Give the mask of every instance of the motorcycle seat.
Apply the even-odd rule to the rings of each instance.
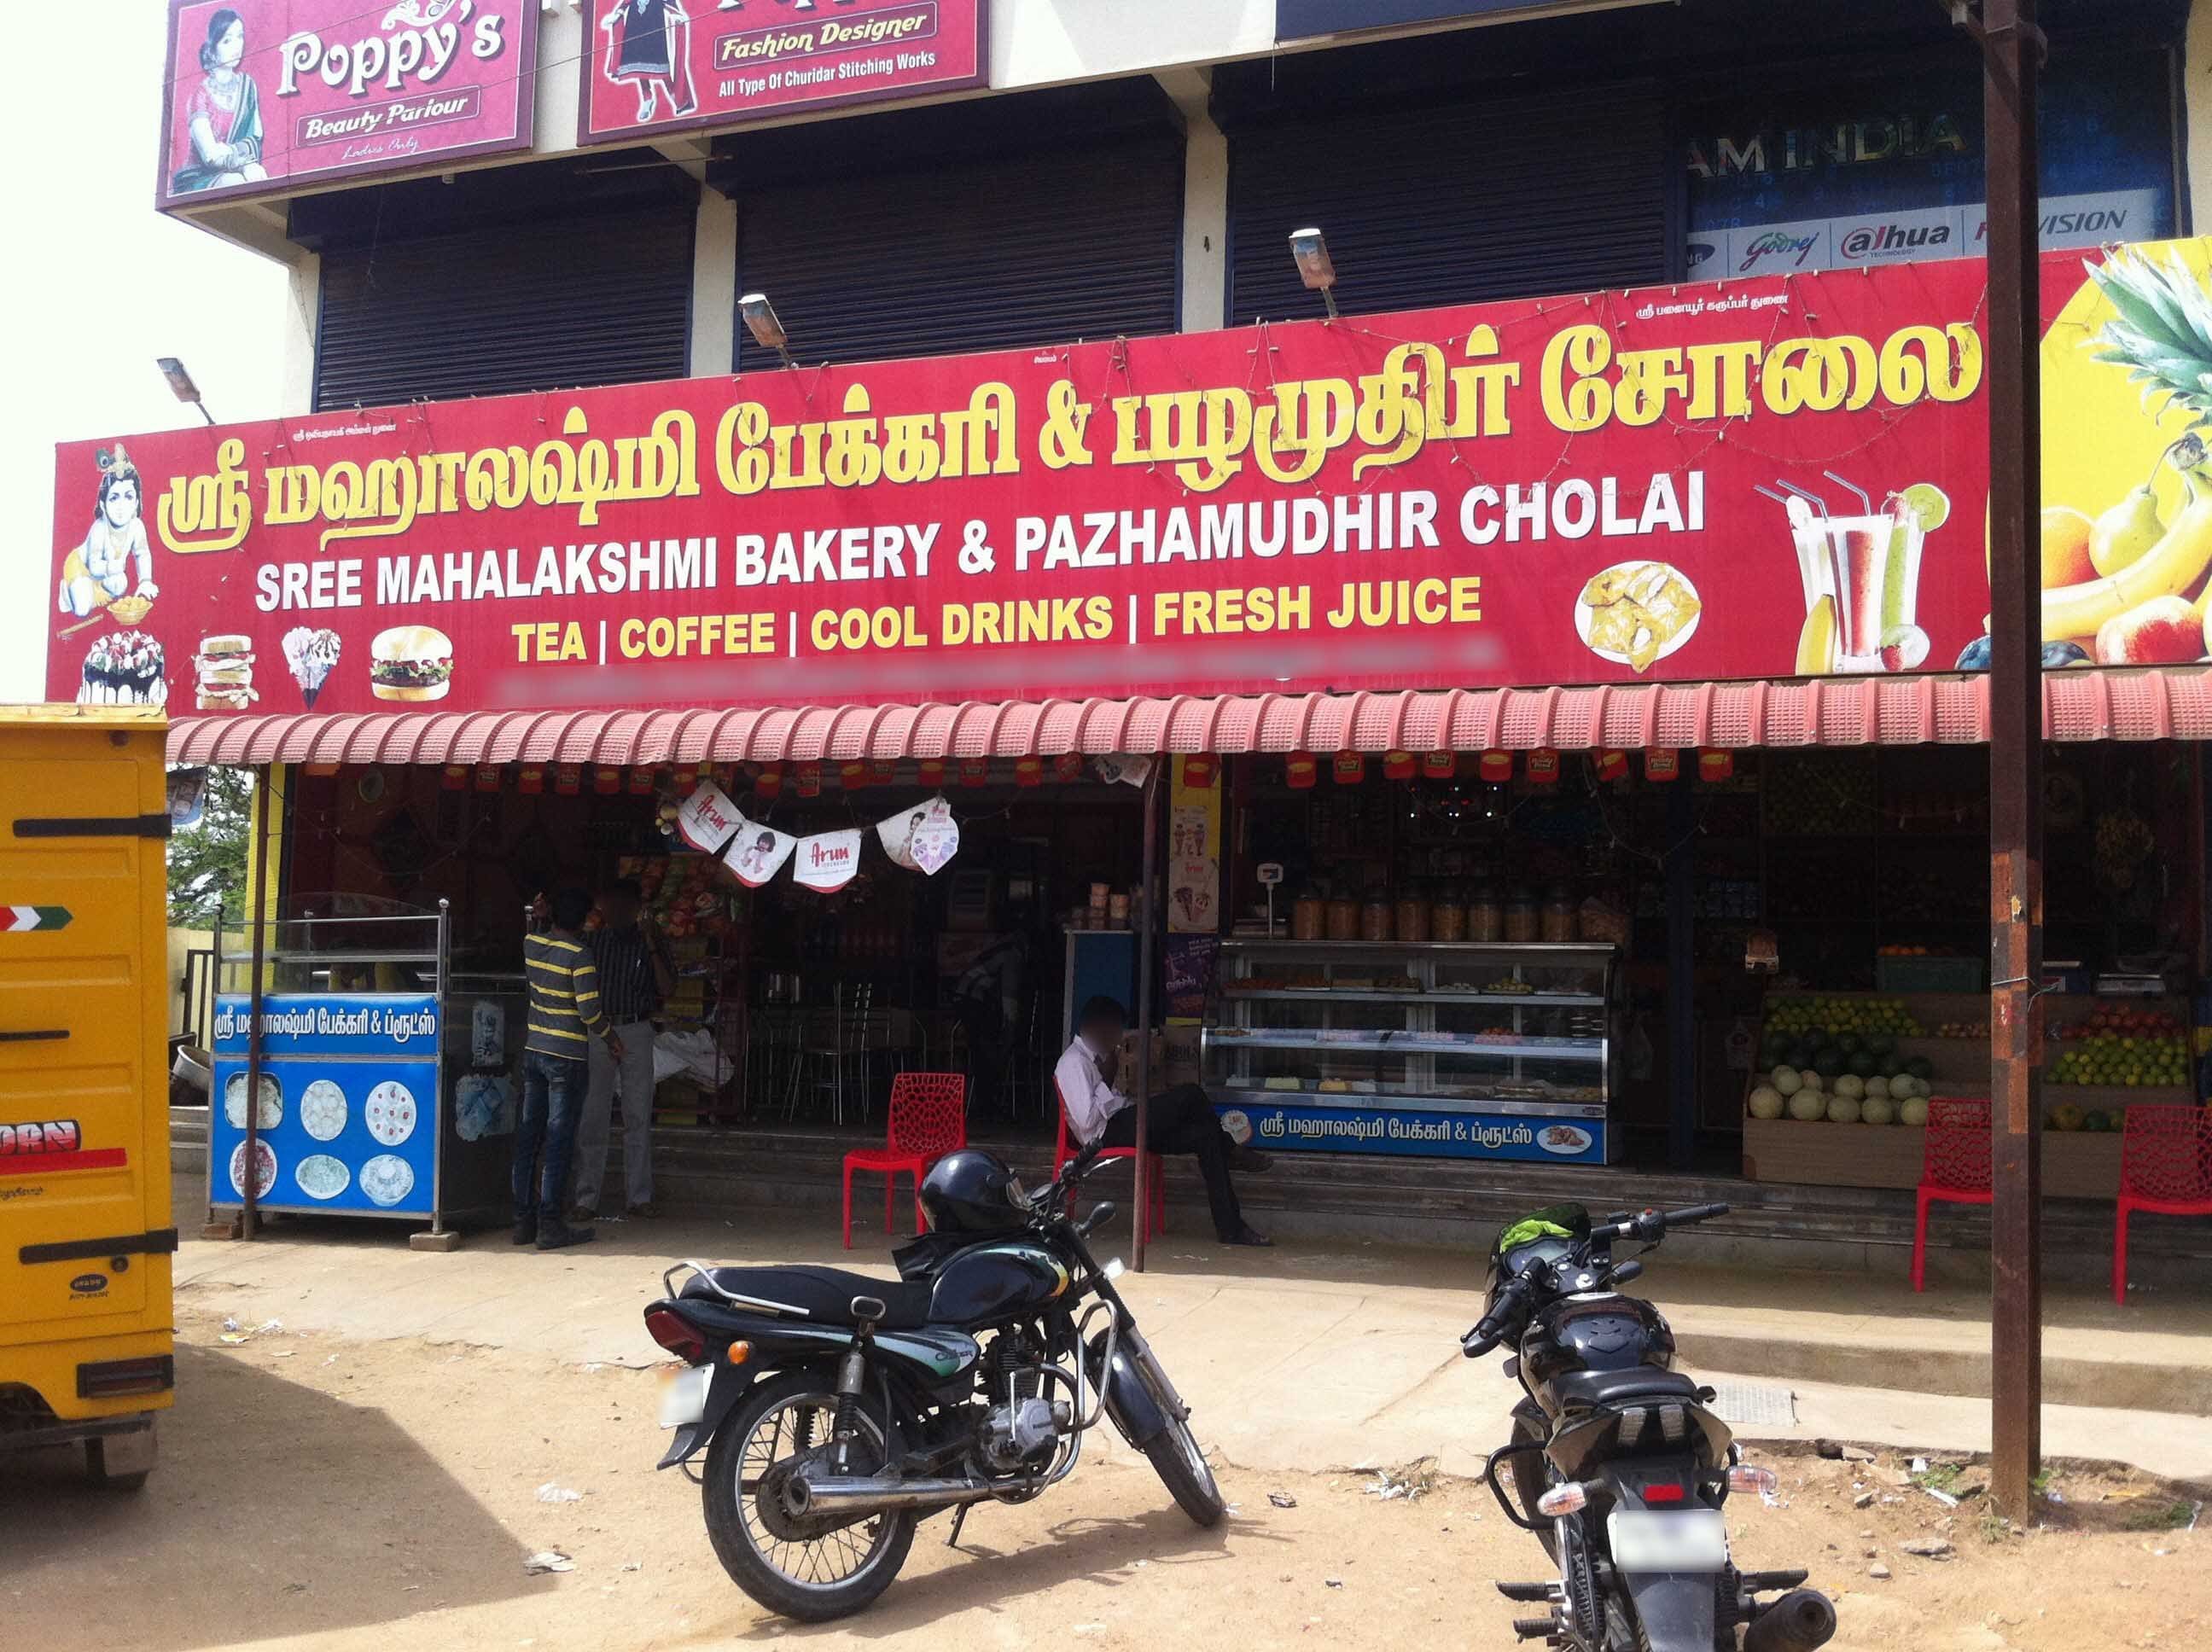
[[[854,1297],[871,1297],[883,1302],[888,1311],[878,1325],[885,1330],[915,1329],[927,1323],[933,1289],[927,1283],[889,1280],[842,1269],[810,1266],[718,1266],[707,1271],[714,1286],[727,1293],[793,1310],[793,1315],[817,1324],[854,1325],[851,1305]],[[706,1280],[695,1274],[684,1284],[681,1296],[720,1300]]]
[[[1701,1389],[1694,1380],[1685,1374],[1648,1366],[1616,1370],[1563,1373],[1553,1380],[1552,1389],[1563,1411],[1598,1410],[1633,1402],[1659,1400],[1698,1401]]]

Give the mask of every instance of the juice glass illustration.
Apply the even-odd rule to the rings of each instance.
[[[1913,669],[1925,658],[1926,639],[1917,625],[1917,592],[1929,513],[1905,495],[1893,496],[1877,510],[1864,491],[1832,473],[1823,473],[1856,496],[1863,509],[1856,514],[1832,514],[1820,497],[1783,483],[1808,616],[1826,598],[1834,616],[1834,670],[1850,673]]]

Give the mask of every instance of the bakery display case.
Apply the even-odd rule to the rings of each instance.
[[[1609,944],[1328,941],[1231,938],[1221,943],[1214,995],[1201,1043],[1206,1086],[1231,1134],[1264,1148],[1604,1163],[1614,1155],[1609,1122],[1618,1040],[1616,950]]]

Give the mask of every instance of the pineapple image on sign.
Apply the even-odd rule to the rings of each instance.
[[[1633,561],[1617,564],[1590,578],[1580,594],[1576,612],[1577,629],[1586,645],[1602,657],[1628,665],[1639,674],[1687,641],[1703,607],[1693,586],[1679,570],[1661,561]]]

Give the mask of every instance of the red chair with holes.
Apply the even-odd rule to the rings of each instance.
[[[2195,1106],[2139,1102],[2126,1108],[2113,1253],[2113,1292],[2115,1302],[2124,1305],[2127,1288],[2127,1236],[2130,1214],[2138,1211],[2168,1215],[2212,1216],[2212,1113]]]
[[[927,1224],[919,1196],[920,1182],[938,1158],[966,1145],[965,1124],[966,1077],[959,1073],[908,1072],[896,1076],[891,1090],[885,1146],[857,1150],[845,1156],[842,1168],[844,1247],[851,1249],[853,1179],[856,1170],[883,1173],[885,1177],[884,1231],[892,1232],[895,1181],[900,1173],[911,1175],[915,1181],[915,1233],[921,1233]]]
[[[1140,1242],[1148,1242],[1152,1236],[1165,1233],[1166,1226],[1163,1160],[1159,1153],[1146,1151],[1145,1169],[1150,1217],[1149,1223],[1139,1218]],[[1054,1173],[1057,1175],[1068,1159],[1073,1157],[1064,1096],[1058,1106],[1059,1121]],[[1100,1151],[1098,1163],[1121,1159],[1131,1160],[1133,1169],[1138,1150],[1133,1147],[1109,1147]],[[1055,1096],[1060,1094],[1055,1081]]]
[[[1991,1128],[1990,1102],[1978,1099],[1931,1098],[1924,1137],[1923,1175],[1917,1187],[1911,1281],[1916,1292],[1923,1291],[1927,1231],[1931,1204],[1939,1201],[1987,1206],[1992,1203]]]

